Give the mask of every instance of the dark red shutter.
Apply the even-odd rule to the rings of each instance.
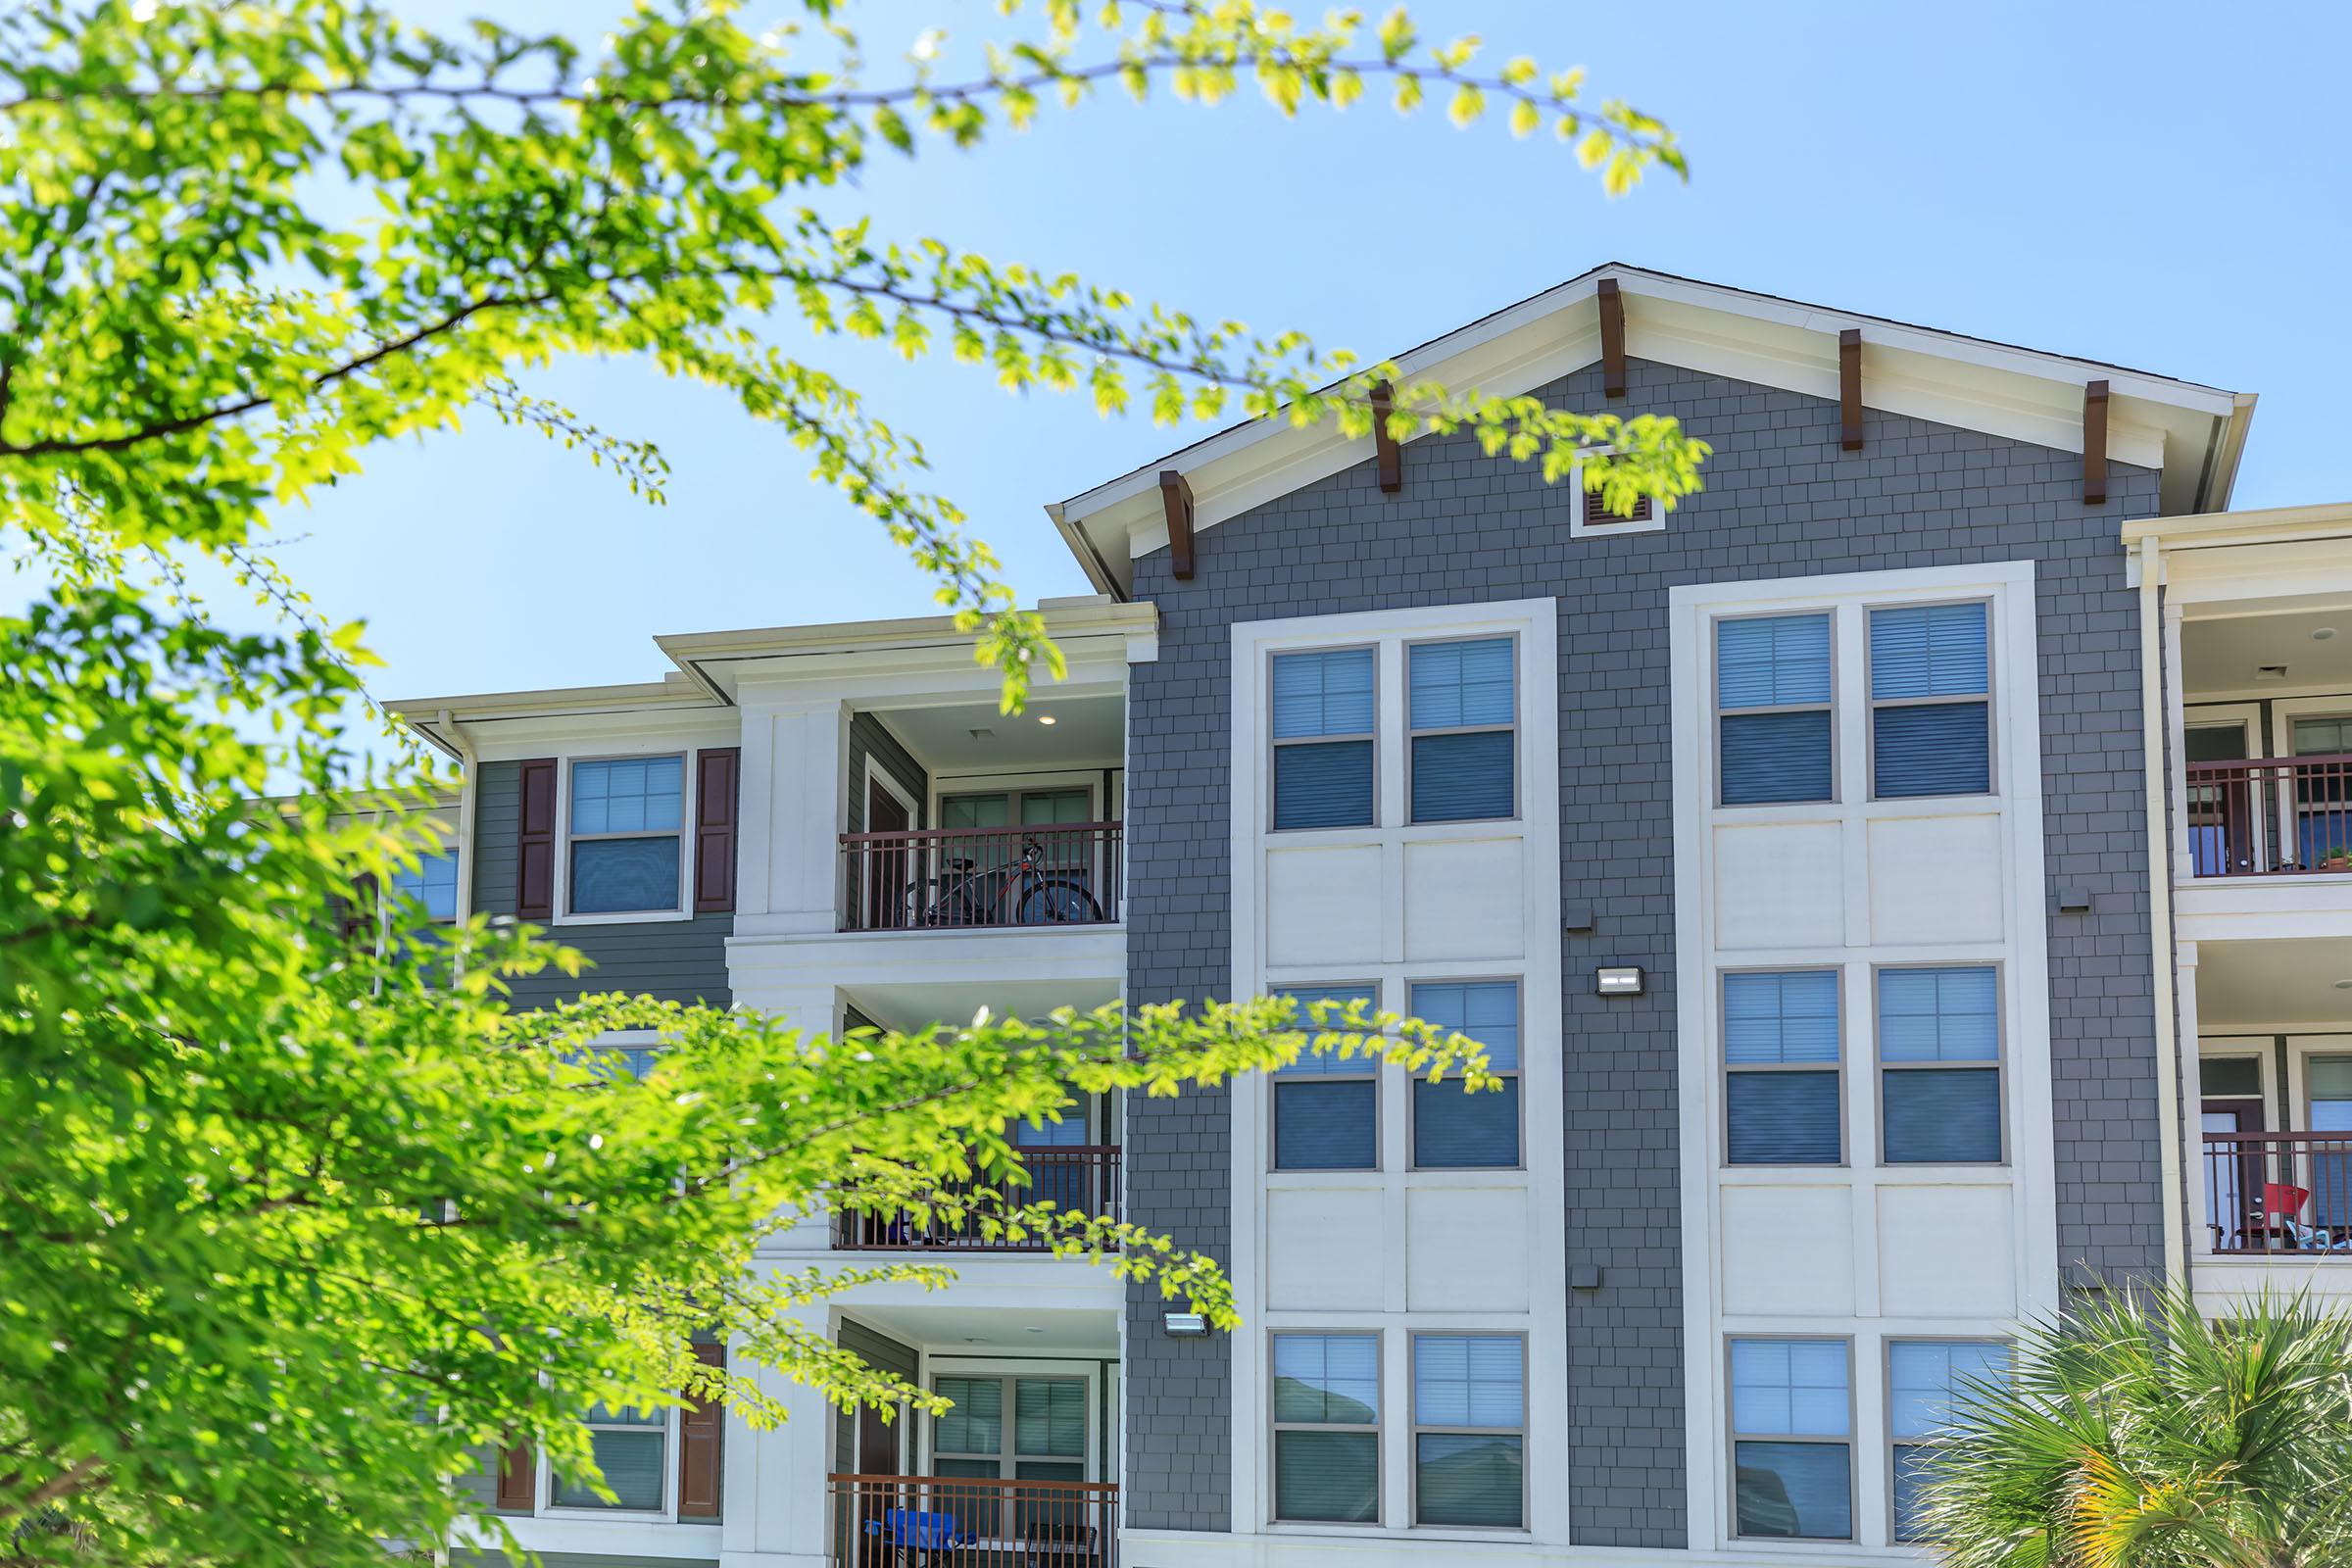
[[[679,1482],[677,1514],[680,1519],[717,1519],[720,1514],[720,1477],[724,1421],[724,1407],[717,1399],[697,1399],[683,1408],[680,1425]],[[707,1366],[723,1369],[726,1362],[725,1347],[718,1344],[698,1344],[693,1347],[697,1359]]]
[[[500,1510],[532,1511],[536,1501],[536,1473],[534,1448],[527,1441],[507,1446],[499,1454],[495,1503]]]
[[[526,760],[520,763],[520,804],[518,829],[516,913],[520,919],[552,920],[556,867],[557,760],[551,759]]]
[[[731,911],[735,906],[740,748],[712,748],[698,752],[698,794],[695,846],[695,889],[694,909],[696,913]]]

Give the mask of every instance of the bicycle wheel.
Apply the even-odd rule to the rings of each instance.
[[[1020,924],[1066,923],[1101,923],[1103,917],[1100,906],[1092,894],[1078,881],[1063,877],[1041,877],[1024,889],[1017,913]]]

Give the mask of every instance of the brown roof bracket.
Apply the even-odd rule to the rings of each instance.
[[[1861,388],[1861,360],[1862,338],[1859,328],[1847,328],[1840,331],[1838,351],[1841,427],[1841,450],[1858,451],[1864,448],[1864,439]]]
[[[2107,428],[2110,388],[2107,379],[2088,382],[2084,390],[2082,468],[2082,499],[2085,506],[2101,505],[2107,500]]]
[[[1172,574],[1177,580],[1191,581],[1196,569],[1194,498],[1184,473],[1175,469],[1162,469],[1158,477],[1171,553]]]
[[[1613,278],[1601,278],[1596,287],[1601,341],[1605,397],[1615,399],[1625,397],[1628,391],[1623,304],[1619,283]]]
[[[1397,494],[1402,487],[1400,447],[1390,431],[1388,422],[1393,413],[1393,390],[1389,381],[1383,380],[1373,384],[1369,392],[1377,458],[1378,484],[1383,493]]]

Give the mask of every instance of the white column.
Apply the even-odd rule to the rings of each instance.
[[[785,1405],[788,1419],[767,1431],[758,1431],[739,1418],[730,1420],[725,1456],[720,1568],[826,1568],[828,1504],[826,1478],[833,1412],[820,1396],[764,1367],[757,1373],[761,1391]],[[811,1327],[822,1328],[822,1309],[808,1319]]]
[[[2176,996],[2180,1023],[2182,1070],[2185,1110],[2182,1128],[2173,1135],[2183,1137],[2186,1145],[2184,1163],[2189,1254],[2193,1257],[2210,1254],[2214,1239],[2203,1153],[2201,1057],[2197,990],[2198,947],[2194,942],[2176,943]]]
[[[841,876],[839,836],[847,823],[849,708],[838,699],[777,703],[761,701],[746,689],[742,795],[744,819],[739,850],[738,935],[815,934],[837,929]]]

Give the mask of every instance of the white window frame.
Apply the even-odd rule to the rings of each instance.
[[[1575,539],[1598,539],[1664,531],[1667,524],[1666,514],[1654,497],[1643,497],[1633,518],[1620,518],[1611,514],[1607,522],[1588,521],[1588,493],[1584,487],[1586,461],[1581,457],[1571,467],[1569,481],[1573,499],[1570,521],[1570,538]],[[1587,455],[1613,458],[1618,454],[1614,448],[1597,448]]]
[[[938,1451],[936,1445],[936,1417],[926,1415],[921,1424],[920,1442],[926,1473],[935,1473],[938,1461],[997,1462],[999,1483],[1018,1484],[1014,1471],[1022,1457],[1017,1450],[1017,1383],[1026,1380],[1077,1383],[1083,1387],[1086,1427],[1079,1463],[1083,1482],[1099,1481],[1101,1393],[1094,1364],[1044,1362],[1022,1365],[995,1362],[960,1363],[950,1357],[927,1361],[921,1370],[926,1391],[936,1394],[938,1381],[944,1377],[1001,1384],[1001,1449],[996,1455]],[[1050,1455],[1028,1455],[1040,1463],[1070,1463],[1068,1458]]]
[[[458,843],[451,841],[442,843],[431,849],[419,851],[418,890],[414,896],[421,906],[424,902],[421,877],[423,864],[435,858],[446,858],[453,867],[453,906],[450,915],[428,915],[431,924],[455,924],[458,909],[464,906],[463,883],[466,873],[465,859]],[[400,873],[396,873],[387,880],[387,890],[398,897],[405,892],[399,885]]]
[[[693,850],[699,783],[697,746],[652,748],[644,751],[595,752],[558,757],[557,850],[554,925],[637,924],[693,919]],[[678,841],[678,903],[668,909],[576,912],[570,910],[573,834],[570,821],[573,773],[579,764],[613,761],[651,761],[675,757],[681,760],[680,825],[675,835]],[[579,842],[663,837],[664,833],[580,834]]]
[[[1724,1417],[1725,1442],[1723,1450],[1726,1519],[1730,1541],[1744,1544],[1768,1541],[1791,1547],[1809,1548],[1863,1542],[1858,1450],[1861,1436],[1856,1382],[1855,1339],[1851,1334],[1732,1331],[1722,1336],[1720,1356],[1726,1398]],[[1849,1533],[1845,1538],[1745,1536],[1739,1531],[1737,1448],[1741,1442],[1841,1446],[1847,1453]],[[1837,1344],[1844,1350],[1847,1432],[1840,1438],[1801,1434],[1771,1434],[1744,1432],[1739,1427],[1736,1389],[1732,1373],[1733,1346],[1737,1343]]]
[[[1384,808],[1382,785],[1383,763],[1380,719],[1383,695],[1380,641],[1355,636],[1321,644],[1270,647],[1263,651],[1258,698],[1263,708],[1263,828],[1266,833],[1286,836],[1306,833],[1361,833],[1382,824]],[[1372,703],[1373,726],[1369,731],[1277,739],[1274,735],[1273,681],[1276,661],[1285,657],[1360,651],[1370,655],[1373,667]],[[1356,742],[1368,742],[1371,749],[1371,817],[1367,823],[1287,828],[1276,828],[1278,754],[1283,748]]]
[[[662,1420],[659,1427],[647,1425],[613,1426],[611,1430],[641,1433],[659,1431],[662,1441],[661,1468],[662,1498],[661,1507],[651,1510],[557,1503],[554,1499],[555,1468],[544,1445],[535,1446],[537,1517],[550,1518],[672,1523],[676,1518],[681,1409],[672,1405],[662,1410]],[[586,1423],[591,1431],[599,1430],[595,1423]]]
[[[1525,815],[1528,804],[1521,798],[1519,685],[1526,677],[1522,638],[1514,631],[1484,634],[1458,634],[1403,641],[1401,657],[1404,675],[1402,763],[1405,782],[1404,821],[1409,825],[1421,827],[1515,822]],[[1416,728],[1412,721],[1411,663],[1417,649],[1497,641],[1509,644],[1512,680],[1511,719],[1503,723]],[[1421,823],[1414,814],[1417,786],[1414,744],[1419,738],[1506,732],[1512,739],[1511,758],[1512,811],[1505,816],[1444,818]],[[1374,738],[1375,818],[1378,814],[1377,782],[1379,771],[1378,741]],[[1375,723],[1378,715],[1378,674],[1375,657]]]
[[[1904,1448],[1926,1446],[1932,1440],[1899,1437],[1894,1430],[1893,1355],[1897,1344],[1920,1344],[1941,1346],[2003,1347],[2010,1351],[2012,1376],[2015,1371],[2015,1339],[1981,1335],[1904,1334],[1889,1335],[1881,1342],[1881,1381],[1885,1396],[1882,1429],[1886,1452],[1886,1541],[1898,1548],[1923,1544],[1919,1540],[1903,1538],[1896,1492],[1900,1453]]]
[[[1406,1016],[1418,1016],[1411,1002],[1414,989],[1421,986],[1508,984],[1513,988],[1518,1043],[1518,1065],[1508,1069],[1489,1068],[1488,1075],[1518,1084],[1515,1141],[1517,1158],[1510,1164],[1422,1166],[1416,1159],[1418,1089],[1408,1088],[1405,1098],[1404,1168],[1407,1173],[1472,1177],[1526,1170],[1528,1165],[1528,1094],[1524,1076],[1528,1054],[1528,1005],[1526,977],[1517,973],[1462,974],[1409,974],[1404,981]],[[1438,1092],[1467,1095],[1451,1073],[1438,1087]]]
[[[1385,1528],[1390,1517],[1387,1473],[1389,1456],[1386,1435],[1392,1397],[1388,1383],[1388,1335],[1375,1328],[1298,1328],[1271,1329],[1264,1337],[1266,1437],[1264,1477],[1265,1518],[1269,1524],[1325,1531],[1364,1532]],[[1274,1343],[1282,1338],[1348,1339],[1370,1340],[1375,1351],[1374,1379],[1381,1405],[1370,1425],[1283,1421],[1276,1414]],[[1374,1436],[1375,1517],[1370,1520],[1344,1521],[1284,1518],[1280,1511],[1278,1480],[1278,1435],[1284,1431],[1369,1433]]]
[[[1708,789],[1713,808],[1729,810],[1799,812],[1840,804],[1842,781],[1838,712],[1842,697],[1839,670],[1839,628],[1835,605],[1715,612],[1707,618],[1706,678],[1710,706],[1708,750],[1713,769]],[[1722,720],[1728,716],[1822,711],[1829,715],[1829,795],[1823,800],[1729,803],[1724,798]],[[1720,629],[1726,622],[1808,618],[1819,617],[1827,623],[1829,638],[1830,693],[1823,703],[1778,704],[1728,709],[1723,705],[1720,678]]]
[[[2002,961],[1986,958],[1889,962],[1870,965],[1869,978],[1874,1062],[1874,1119],[1878,1138],[1877,1166],[1894,1171],[2009,1169],[2016,1160],[2016,1133],[2010,1111],[2009,974]],[[1993,976],[1996,1054],[1988,1060],[1915,1062],[1888,1062],[1883,1049],[1881,974],[1908,970],[1989,970]],[[1996,1072],[1996,1105],[1999,1117],[2000,1158],[1990,1161],[1891,1161],[1886,1154],[1885,1083],[1886,1073],[1981,1070],[1990,1067]]]
[[[1846,1068],[1852,1032],[1845,1003],[1846,977],[1840,965],[1814,962],[1757,966],[1728,966],[1719,971],[1716,994],[1718,1054],[1724,1084],[1718,1163],[1724,1170],[1795,1172],[1848,1168],[1854,1163],[1846,1102],[1850,1083]],[[1836,1076],[1839,1157],[1834,1162],[1800,1163],[1734,1162],[1730,1147],[1731,1078],[1739,1074],[1826,1072]],[[1730,1063],[1728,1053],[1728,997],[1731,980],[1737,976],[1755,975],[1787,976],[1801,974],[1827,974],[1833,977],[1838,996],[1836,1063]]]
[[[1530,1437],[1529,1338],[1524,1332],[1495,1332],[1416,1325],[1407,1328],[1406,1427],[1407,1514],[1412,1528],[1482,1535],[1525,1533],[1532,1510],[1531,1490],[1532,1474],[1527,1459]],[[1419,1437],[1424,1435],[1515,1436],[1521,1441],[1521,1518],[1513,1525],[1475,1525],[1442,1522],[1425,1525],[1419,1516]],[[1517,1425],[1509,1427],[1451,1426],[1423,1423],[1418,1404],[1418,1363],[1422,1339],[1504,1339],[1520,1346],[1519,1412]]]
[[[1383,1168],[1382,1160],[1385,1055],[1358,1055],[1346,1060],[1347,1071],[1287,1077],[1283,1070],[1267,1074],[1265,1171],[1301,1177],[1378,1174]],[[1281,1087],[1285,1083],[1336,1083],[1368,1082],[1373,1086],[1372,1118],[1373,1162],[1365,1166],[1334,1167],[1283,1167],[1278,1162]],[[1280,986],[1275,994],[1296,996],[1299,992],[1332,991],[1360,992],[1370,1012],[1381,1012],[1381,984],[1376,980],[1359,981],[1297,981]],[[1308,1035],[1332,1031],[1316,1029],[1302,1011],[1298,1023]]]
[[[1868,799],[1899,805],[1931,801],[1956,801],[1998,799],[2000,792],[2002,759],[1999,754],[1999,714],[1994,708],[2001,672],[1997,662],[2001,637],[1996,604],[1992,595],[1973,594],[1947,599],[1906,599],[1889,603],[1866,603],[1862,608],[1862,695],[1865,708],[1864,763]],[[1881,611],[1929,610],[1970,604],[1982,605],[1984,611],[1986,646],[1986,683],[1982,699],[1972,696],[1877,699],[1873,691],[1871,618]],[[1881,796],[1876,771],[1876,722],[1880,710],[1886,708],[1952,707],[1981,701],[1985,710],[1987,789],[1981,791],[1957,791],[1924,795]],[[1833,642],[1833,669],[1837,661]]]

